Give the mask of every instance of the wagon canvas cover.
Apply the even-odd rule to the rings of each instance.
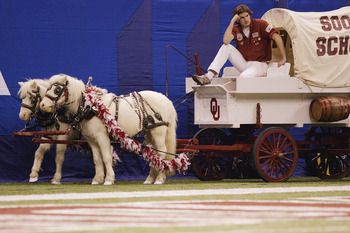
[[[322,87],[339,87],[350,86],[350,57],[349,52],[350,44],[349,40],[350,32],[350,7],[344,7],[336,10],[325,12],[296,12],[286,9],[277,8],[269,10],[263,15],[263,19],[267,20],[273,27],[285,29],[289,35],[292,41],[292,46],[294,58],[294,68],[295,76],[301,79],[307,84]]]

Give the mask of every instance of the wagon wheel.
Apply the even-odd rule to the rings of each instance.
[[[214,180],[219,180],[224,179],[226,175],[229,167],[228,166],[230,163],[227,162],[228,159],[224,157],[226,155],[222,152],[218,151],[199,151],[197,155],[191,160],[192,170],[196,177],[203,181]],[[198,131],[194,137],[194,139],[198,140],[199,145],[221,145],[225,144],[226,134],[222,130],[214,128],[208,128]]]
[[[271,182],[275,182],[286,181],[293,173],[296,167],[298,156],[297,146],[295,141],[288,131],[282,128],[276,127],[266,128],[263,132],[261,132],[255,141],[253,151],[253,159],[255,167],[257,171],[263,180]]]
[[[350,154],[346,152],[340,153],[341,152],[336,152],[326,148],[322,147],[323,148],[312,148],[311,153],[305,158],[308,166],[312,171],[314,175],[315,175],[321,179],[337,179],[342,178],[346,176],[350,173]],[[322,146],[322,142],[317,142],[321,137],[326,135],[332,138],[342,138],[347,137],[341,128],[319,127],[312,127],[309,131],[308,139],[313,142],[317,146]],[[339,147],[347,148],[349,147],[348,143],[336,145]]]

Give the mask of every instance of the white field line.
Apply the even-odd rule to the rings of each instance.
[[[309,232],[316,233],[322,233],[329,232],[333,233],[340,232],[348,233],[350,231],[349,230],[348,226],[295,226],[291,228],[284,228],[282,231],[281,228],[274,229],[267,226],[265,227],[267,228],[259,228],[259,233],[282,233],[280,232],[287,233],[296,233],[294,232],[303,233],[311,233]],[[252,231],[252,229],[231,229],[233,230],[223,231],[219,230],[215,231],[210,232],[212,233],[250,233],[255,232],[257,231]],[[198,231],[186,231],[186,233],[198,233]]]
[[[226,189],[215,189],[193,190],[181,190],[151,191],[144,191],[122,192],[109,192],[87,193],[75,193],[53,194],[44,194],[22,195],[6,195],[0,196],[0,202],[21,201],[51,200],[72,200],[76,199],[80,200],[85,199],[116,198],[124,198],[147,197],[163,197],[194,196],[217,195],[234,195],[253,194],[276,193],[284,193],[307,192],[319,192],[342,191],[350,191],[350,186],[323,186],[321,187],[295,187],[273,188],[248,188]]]

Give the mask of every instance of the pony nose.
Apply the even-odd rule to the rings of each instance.
[[[19,114],[19,118],[24,121],[30,120],[29,119],[31,115],[31,114],[27,112],[22,112],[22,110]]]
[[[47,111],[47,107],[44,102],[41,102],[39,106],[42,111]]]
[[[26,116],[26,114],[21,112],[19,114],[19,118],[22,120],[24,120]]]
[[[54,111],[55,109],[55,107],[49,102],[45,102],[45,100],[43,100],[39,105],[40,111],[41,109],[44,113],[45,112],[49,113]]]

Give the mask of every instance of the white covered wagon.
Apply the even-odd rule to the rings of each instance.
[[[225,67],[221,78],[214,79],[210,85],[199,86],[194,83],[191,78],[186,78],[186,92],[195,91],[194,98],[194,123],[205,129],[198,132],[194,137],[192,148],[199,151],[192,161],[194,171],[200,179],[221,179],[226,175],[225,162],[221,155],[231,155],[235,157],[247,154],[252,156],[253,163],[260,176],[267,181],[285,181],[293,174],[297,163],[298,155],[305,155],[319,178],[336,178],[346,176],[349,172],[349,154],[350,68],[350,7],[345,7],[334,11],[324,12],[295,12],[285,9],[271,9],[262,16],[274,27],[279,29],[286,46],[288,62],[285,66],[278,68],[276,63],[271,63],[266,77],[240,78],[238,73],[234,67]],[[306,132],[303,138],[296,141],[289,130],[294,128],[301,128]],[[273,57],[273,61],[277,61],[279,57]]]

